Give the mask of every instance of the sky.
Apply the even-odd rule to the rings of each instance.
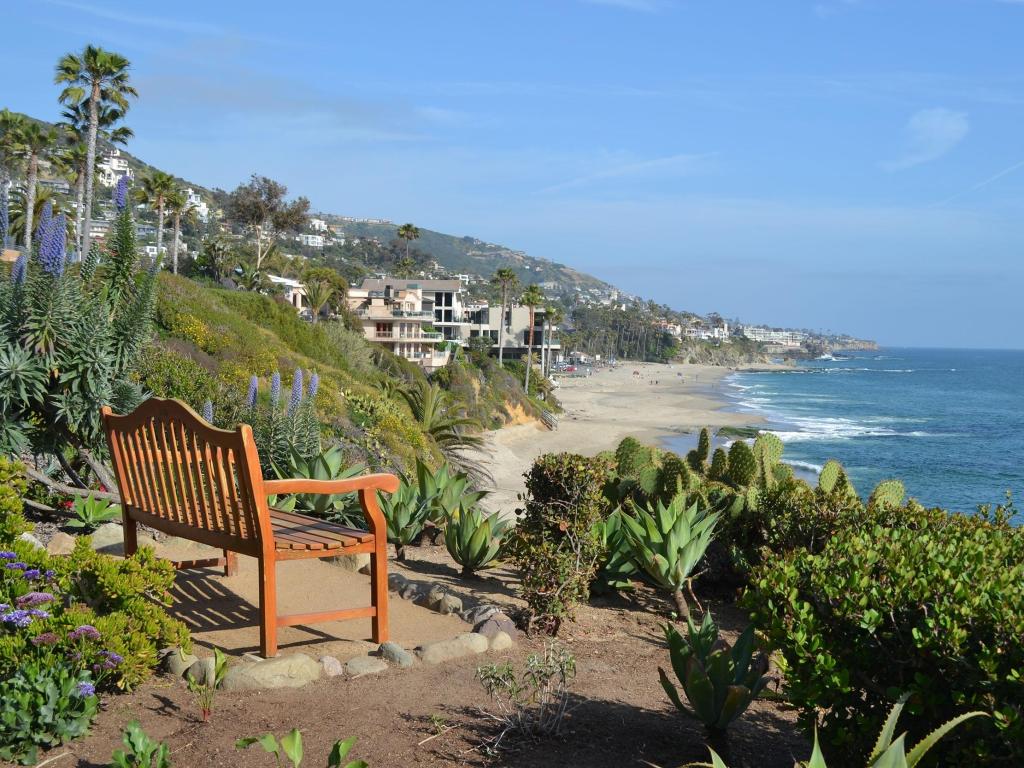
[[[19,64],[5,79],[0,104],[47,120],[58,116],[52,69],[59,56],[91,42],[129,57],[140,96],[127,119],[137,136],[128,149],[148,162],[201,184],[231,189],[255,173],[274,177],[327,213],[387,219],[496,242],[584,270],[629,291],[673,307],[773,325],[845,332],[900,346],[1023,347],[1024,235],[1024,0],[393,0],[315,2],[31,0],[4,4],[5,60]]]

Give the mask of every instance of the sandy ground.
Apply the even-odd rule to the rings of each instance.
[[[696,433],[701,427],[748,426],[761,421],[756,415],[730,412],[720,390],[721,382],[733,370],[716,366],[681,364],[629,363],[611,369],[595,369],[591,377],[560,378],[557,395],[564,409],[557,430],[549,430],[538,422],[514,426],[487,434],[486,448],[474,457],[493,476],[494,484],[486,504],[493,511],[510,511],[516,507],[518,495],[524,491],[523,475],[537,456],[551,452],[573,452],[590,455],[614,448],[624,437],[631,435],[645,442],[656,444],[669,437]]]

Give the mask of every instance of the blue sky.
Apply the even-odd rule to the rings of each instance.
[[[56,115],[52,68],[59,55],[91,41],[129,56],[141,96],[127,121],[137,132],[131,151],[186,178],[230,189],[255,172],[277,178],[327,212],[410,221],[435,230],[479,236],[574,266],[673,307],[740,317],[748,321],[851,332],[892,344],[1021,347],[1024,252],[1024,0],[508,0],[246,3],[242,2],[109,3],[102,0],[35,0],[5,9],[5,60],[19,63],[0,101],[44,119]]]

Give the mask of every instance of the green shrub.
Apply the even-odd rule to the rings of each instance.
[[[13,543],[21,534],[31,530],[32,526],[24,519],[22,498],[28,489],[24,474],[24,468],[21,463],[0,454],[0,546],[7,546]]]
[[[597,525],[604,517],[608,506],[602,491],[609,466],[604,460],[565,453],[543,455],[536,460],[526,476],[526,505],[518,524],[509,538],[509,551],[521,572],[520,595],[528,604],[528,626],[555,635],[563,620],[573,617],[576,605],[586,600],[603,553]]]
[[[93,531],[102,524],[117,519],[121,518],[121,506],[104,499],[95,499],[91,494],[87,497],[77,497],[73,504],[74,517],[67,522],[67,526],[88,533]]]
[[[993,718],[970,723],[941,745],[941,765],[1018,764],[1024,762],[1024,617],[1024,531],[1007,523],[1012,506],[981,517],[950,515],[909,504],[852,527],[839,527],[816,550],[796,549],[785,557],[767,559],[753,573],[745,602],[774,647],[779,649],[790,701],[800,709],[808,729],[819,718],[826,746],[869,755],[871,739],[900,690],[912,694],[910,732],[920,738],[930,724],[947,720],[969,708],[990,712]]]
[[[178,399],[195,406],[209,399],[216,402],[217,396],[216,380],[202,365],[186,355],[158,344],[151,344],[144,351],[135,375],[144,388],[159,397]]]

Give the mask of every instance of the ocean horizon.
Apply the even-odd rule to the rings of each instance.
[[[766,420],[762,427],[777,434],[785,444],[784,460],[800,472],[816,474],[829,458],[841,461],[861,495],[866,496],[877,482],[890,477],[903,480],[909,495],[927,506],[939,506],[955,511],[974,511],[978,505],[1003,503],[1009,490],[1018,499],[1024,488],[1024,350],[893,348],[836,354],[835,359],[812,360],[793,370],[766,372],[737,372],[726,377],[721,389],[734,411],[756,414]]]

